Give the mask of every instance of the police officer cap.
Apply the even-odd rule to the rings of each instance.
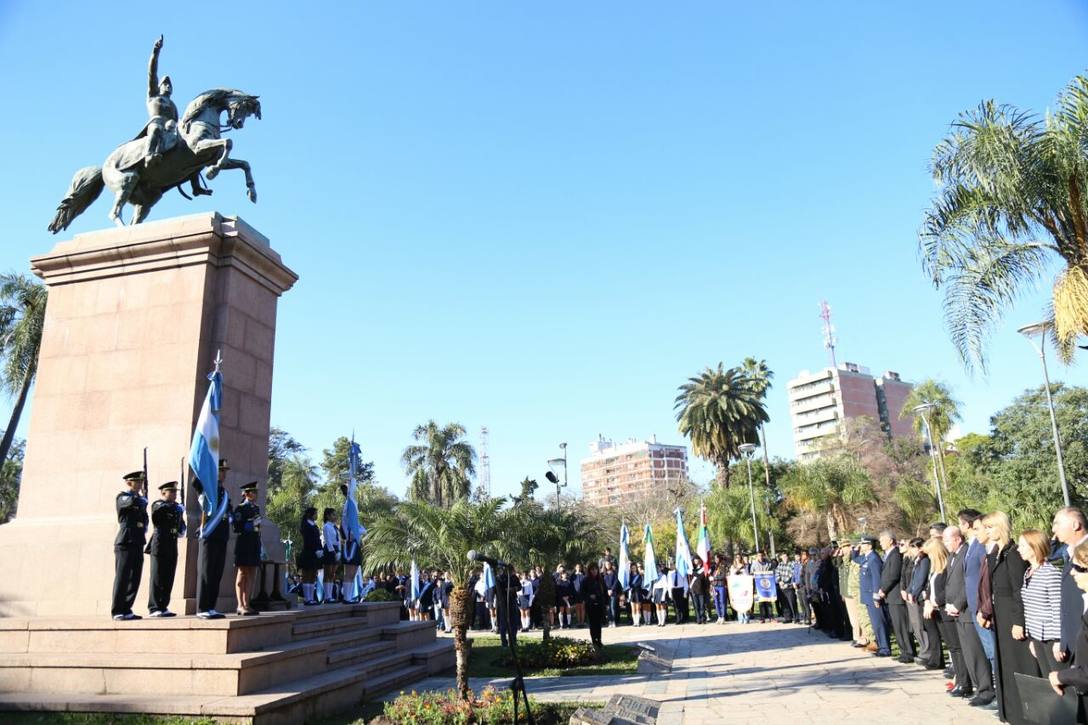
[[[219,470],[230,470],[227,459],[221,458],[218,465]]]
[[[258,487],[258,481],[252,481],[252,482],[242,485],[240,490],[244,493],[251,491],[256,492]]]
[[[138,470],[127,474],[123,476],[123,480],[128,481],[140,481],[144,480],[144,474],[142,470]]]
[[[175,481],[170,481],[160,485],[158,488],[161,491],[177,490],[179,484]]]
[[[876,542],[876,538],[871,536],[863,536],[858,539],[858,545],[867,544],[871,546],[875,546]]]

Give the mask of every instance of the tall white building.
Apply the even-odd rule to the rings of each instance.
[[[648,441],[632,439],[618,444],[609,439],[601,437],[590,444],[590,456],[580,461],[583,499],[588,503],[599,506],[611,506],[657,495],[688,480],[687,447],[657,443],[656,437]]]

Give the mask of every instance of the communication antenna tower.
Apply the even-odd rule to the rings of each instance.
[[[823,329],[824,337],[824,347],[828,350],[831,367],[836,369],[837,363],[835,353],[835,345],[837,341],[834,334],[835,329],[831,322],[831,308],[827,301],[825,300],[820,303],[820,316],[824,323]]]
[[[479,485],[489,498],[491,494],[490,459],[488,449],[488,442],[489,432],[487,426],[480,428],[480,468]]]

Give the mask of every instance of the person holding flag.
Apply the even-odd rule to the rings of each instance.
[[[201,510],[201,524],[198,543],[197,617],[204,619],[224,618],[216,609],[225,562],[230,531],[231,511],[230,499],[223,487],[229,467],[225,459],[220,458],[219,418],[222,396],[221,357],[217,354],[214,370],[209,376],[210,385],[194,430],[188,461],[194,476],[192,483],[197,492]]]
[[[347,484],[341,484],[341,491],[345,497],[342,519],[343,541],[344,589],[341,600],[345,603],[357,603],[363,595],[361,590],[362,582],[359,568],[362,561],[361,540],[366,531],[360,520],[356,496],[358,471],[361,467],[360,462],[361,449],[355,441],[353,434],[349,447],[348,460],[349,476]],[[350,596],[348,592],[349,582],[351,590]]]
[[[675,508],[677,530],[675,548],[675,567],[670,573],[670,587],[676,613],[676,620],[679,625],[687,622],[689,613],[688,604],[689,576],[694,568],[689,544],[685,533],[681,509]]]
[[[417,620],[421,618],[419,606],[420,592],[420,575],[418,567],[414,557],[411,562],[408,587],[407,607],[410,620]]]
[[[647,522],[644,526],[644,557],[641,574],[643,588],[645,595],[642,599],[646,623],[650,625],[654,607],[655,599],[653,595],[655,586],[660,577],[655,555],[652,528]]]
[[[700,525],[696,548],[697,554],[697,561],[691,582],[691,598],[696,610],[696,623],[701,624],[709,620],[710,598],[710,582],[709,577],[711,569],[710,558],[712,552],[707,524],[705,503],[700,506]]]

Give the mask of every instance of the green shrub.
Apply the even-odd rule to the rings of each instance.
[[[605,660],[602,655],[588,640],[552,637],[549,642],[521,640],[518,645],[518,654],[523,668],[533,670],[538,669],[565,668],[597,664]],[[500,661],[503,666],[513,666],[513,659],[508,655]]]
[[[377,588],[372,590],[365,596],[363,601],[370,602],[400,601],[400,597],[393,593],[381,588]]]
[[[386,720],[396,725],[498,725],[513,722],[513,699],[510,691],[497,691],[487,686],[480,692],[463,701],[458,699],[456,691],[452,689],[444,693],[403,693],[393,701],[386,704],[383,713]]]

